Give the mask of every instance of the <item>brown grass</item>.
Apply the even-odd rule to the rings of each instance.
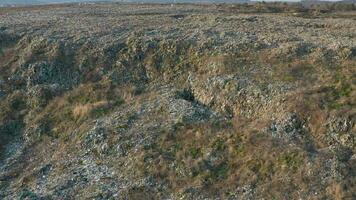
[[[73,109],[73,115],[76,120],[81,119],[86,117],[96,108],[101,107],[105,107],[109,105],[110,104],[106,101],[104,100],[93,103],[81,104],[76,105]]]

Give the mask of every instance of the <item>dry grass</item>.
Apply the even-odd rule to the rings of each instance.
[[[254,122],[242,120],[233,124],[224,122],[213,122],[205,123],[191,127],[180,127],[175,134],[165,133],[158,138],[154,149],[147,150],[142,156],[151,156],[155,158],[152,166],[142,163],[140,169],[147,173],[153,174],[161,179],[165,180],[172,189],[177,192],[181,191],[189,187],[204,188],[204,192],[208,193],[212,196],[225,193],[228,194],[228,191],[235,190],[239,185],[251,183],[251,184],[266,185],[271,182],[276,182],[286,181],[285,173],[292,177],[303,187],[308,183],[299,178],[301,168],[307,156],[299,149],[287,149],[284,144],[256,131]],[[267,197],[271,197],[278,195],[281,190],[275,190]],[[174,170],[170,167],[172,160],[178,161]]]
[[[92,125],[92,120],[105,116],[112,117],[111,113],[117,109],[119,115],[122,103],[131,103],[124,106],[145,106],[143,99],[149,101],[161,96],[160,86],[168,83],[177,89],[186,83],[189,69],[201,81],[219,75],[230,75],[249,79],[258,89],[275,90],[279,95],[267,97],[268,104],[264,105],[256,99],[251,109],[256,111],[256,117],[246,118],[239,116],[239,109],[251,105],[244,102],[251,101],[243,95],[231,98],[227,94],[217,92],[213,97],[222,99],[234,114],[233,118],[213,119],[200,122],[169,124],[165,130],[157,129],[157,134],[148,134],[155,139],[143,148],[136,148],[134,153],[126,151],[135,168],[114,164],[119,157],[114,150],[103,157],[97,156],[97,151],[92,151],[98,165],[109,163],[124,175],[126,170],[134,171],[135,175],[152,176],[174,192],[180,192],[190,188],[198,188],[198,192],[222,195],[221,199],[227,199],[229,193],[244,185],[251,185],[266,199],[295,199],[299,196],[296,192],[309,187],[310,181],[316,181],[318,177],[306,176],[303,170],[309,161],[310,152],[302,148],[293,146],[293,140],[288,142],[272,137],[264,131],[272,121],[281,120],[286,117],[286,113],[295,112],[302,120],[306,120],[308,131],[320,148],[328,146],[324,141],[326,130],[325,123],[331,112],[342,112],[353,109],[355,93],[353,79],[355,62],[351,60],[350,50],[340,54],[340,62],[344,62],[344,67],[313,61],[303,52],[299,53],[299,46],[290,50],[273,52],[269,47],[264,51],[256,47],[247,51],[215,52],[207,42],[204,50],[195,48],[194,43],[188,44],[181,41],[173,42],[161,41],[164,45],[153,48],[146,52],[138,48],[141,44],[135,36],[132,45],[127,43],[128,50],[118,51],[114,48],[97,60],[97,55],[85,50],[77,56],[79,61],[84,56],[94,56],[85,61],[82,84],[52,99],[40,110],[31,115],[26,123],[46,127],[43,132],[48,134],[49,140],[58,139],[60,147],[53,150],[57,153],[50,158],[54,162],[71,155],[77,156],[77,143]],[[23,106],[19,96],[13,98],[5,106],[5,101],[0,102],[0,121],[10,118],[20,118],[12,113],[20,113]],[[71,66],[71,56],[67,62],[64,55],[55,45],[49,54],[24,50],[23,55],[30,59],[38,54],[46,55],[50,59],[61,60]],[[128,133],[136,126],[146,125],[139,123],[141,119],[138,112],[119,128]],[[155,108],[147,121],[158,124],[165,115],[163,106],[152,104]],[[155,192],[140,187],[127,192],[130,198],[142,199]],[[125,138],[115,137],[122,134],[110,133],[111,129],[120,129],[111,126],[108,131],[110,148],[115,149],[117,145],[122,145]],[[330,183],[329,194],[337,199],[344,199],[343,186]],[[0,66],[6,69],[8,61],[1,58],[11,56],[15,52],[5,51],[0,57]],[[112,68],[120,68],[117,80],[104,77]],[[296,86],[279,93],[279,86],[274,89],[274,83]],[[36,184],[29,175],[23,179],[25,185]],[[225,91],[234,92],[238,89],[227,83]],[[55,173],[60,174],[67,166],[59,166]],[[263,17],[245,19],[266,22]],[[119,66],[111,64],[116,60],[125,61]],[[206,108],[216,112],[214,105],[208,104]],[[48,148],[44,148],[43,141],[38,147],[47,153]],[[136,133],[145,138],[145,130]],[[49,50],[42,47],[40,42],[38,50],[43,51]],[[190,101],[197,104],[193,93]],[[261,6],[261,12],[270,12]],[[97,185],[93,185],[89,190],[94,190]],[[239,90],[245,88],[241,83]],[[212,43],[212,48],[219,44]],[[121,73],[125,69],[129,73]],[[314,161],[312,167],[317,168]]]
[[[45,124],[48,130],[48,134],[59,138],[63,137],[65,138],[70,131],[83,125],[85,128],[85,124],[88,119],[97,118],[109,113],[119,106],[124,103],[120,91],[114,90],[109,83],[97,83],[91,84],[82,85],[68,92],[61,96],[59,96],[50,101],[44,108],[42,112],[37,114],[35,118],[31,119],[31,123],[36,123]]]
[[[93,110],[100,108],[104,108],[109,106],[109,104],[107,101],[103,100],[104,101],[100,101],[93,103],[81,104],[74,106],[73,111],[73,115],[76,120],[82,119],[88,117],[91,112],[93,112]]]

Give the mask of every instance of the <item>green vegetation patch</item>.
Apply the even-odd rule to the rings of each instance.
[[[303,163],[303,159],[302,155],[298,152],[285,152],[281,154],[280,154],[278,158],[278,160],[279,164],[283,167],[286,167],[291,170],[296,171]]]

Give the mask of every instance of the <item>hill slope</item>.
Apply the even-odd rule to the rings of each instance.
[[[284,14],[243,14],[232,6],[182,5],[172,7],[168,5],[124,5],[103,4],[99,5],[66,5],[0,9],[0,199],[263,199],[354,199],[356,188],[355,102],[356,20],[321,15],[314,19],[291,16]]]

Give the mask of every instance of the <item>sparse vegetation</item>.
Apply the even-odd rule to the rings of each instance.
[[[336,3],[308,6],[297,3],[272,3],[204,5],[183,4],[175,5],[134,5],[101,3],[92,5],[54,5],[34,7],[0,8],[0,199],[172,199],[346,199],[355,197],[354,156],[356,152],[355,133],[355,38],[356,26],[349,8]]]
[[[288,153],[283,153],[278,159],[278,160],[282,166],[282,167],[286,167],[293,170],[297,170],[302,164],[302,162],[303,158],[296,152],[286,152]]]

